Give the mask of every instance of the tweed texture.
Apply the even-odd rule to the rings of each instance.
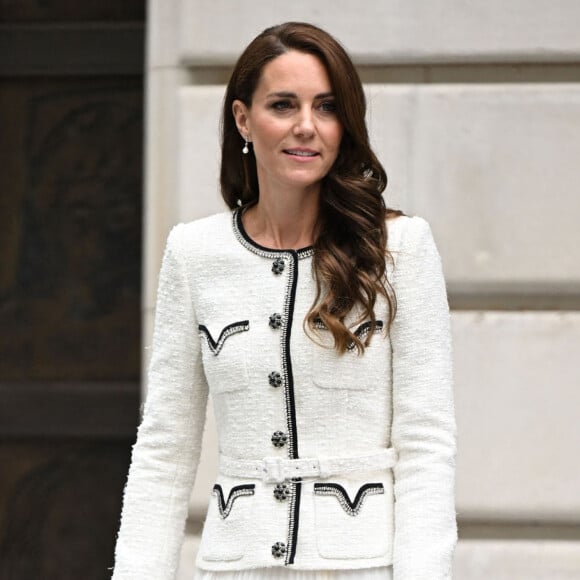
[[[392,470],[286,481],[284,492],[263,480],[219,475],[211,495],[196,565],[201,570],[220,572],[270,567],[300,570],[351,570],[393,565],[394,580],[443,580],[451,578],[451,562],[456,540],[454,497],[455,439],[449,313],[441,263],[428,223],[421,218],[399,217],[388,221],[389,245],[395,264],[387,263],[387,274],[397,295],[398,309],[391,331],[387,334],[388,303],[379,298],[374,312],[382,324],[362,357],[354,349],[340,356],[332,349],[332,338],[322,326],[309,338],[302,323],[315,295],[311,249],[282,251],[264,249],[248,239],[238,214],[228,212],[175,227],[169,235],[161,269],[147,398],[132,457],[116,550],[114,580],[169,580],[175,577],[183,535],[188,499],[196,475],[208,393],[213,399],[220,453],[235,459],[346,457],[370,454],[391,446],[398,452],[398,462]],[[354,310],[346,322],[360,332],[366,331]]]
[[[330,570],[300,571],[291,569],[285,568],[267,568],[246,570],[227,572],[209,572],[198,568],[195,570],[193,580],[392,580],[392,567],[380,567],[352,570]]]

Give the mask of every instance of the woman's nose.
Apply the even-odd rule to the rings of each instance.
[[[315,129],[313,116],[312,111],[310,107],[305,107],[300,110],[294,127],[294,131],[296,135],[309,136],[313,134]]]

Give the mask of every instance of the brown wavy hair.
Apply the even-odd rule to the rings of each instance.
[[[222,119],[222,157],[220,181],[223,199],[232,210],[239,204],[248,207],[258,202],[259,191],[256,162],[252,147],[247,155],[240,154],[244,141],[238,131],[232,111],[233,100],[240,99],[249,109],[264,66],[273,59],[291,50],[295,50],[316,56],[325,66],[333,89],[337,116],[343,126],[343,135],[337,159],[321,184],[320,209],[318,220],[319,234],[314,244],[313,270],[317,287],[315,299],[304,323],[315,332],[323,325],[332,333],[337,352],[343,353],[354,345],[361,354],[369,343],[377,324],[374,309],[377,297],[381,295],[387,299],[390,309],[387,331],[396,313],[396,296],[386,277],[386,259],[393,260],[387,249],[386,219],[403,213],[386,207],[382,195],[387,183],[386,172],[371,148],[365,121],[366,101],[360,78],[351,60],[341,45],[329,34],[317,27],[306,23],[288,22],[265,30],[250,43],[237,61],[226,90]],[[370,319],[371,328],[362,341],[345,323],[345,316],[357,305],[361,314],[355,324]]]

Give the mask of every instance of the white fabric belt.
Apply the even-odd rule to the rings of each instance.
[[[293,459],[268,457],[262,460],[240,460],[221,455],[219,461],[219,470],[221,474],[235,477],[261,479],[266,482],[275,482],[279,483],[295,477],[310,477],[325,478],[331,476],[342,475],[358,471],[371,471],[391,468],[396,464],[397,458],[396,451],[392,447],[374,454],[361,456]]]

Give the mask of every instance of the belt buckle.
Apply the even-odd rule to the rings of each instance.
[[[282,464],[280,458],[267,457],[263,459],[264,464],[263,469],[264,475],[263,479],[267,482],[271,482],[282,483],[286,478],[283,472]]]

